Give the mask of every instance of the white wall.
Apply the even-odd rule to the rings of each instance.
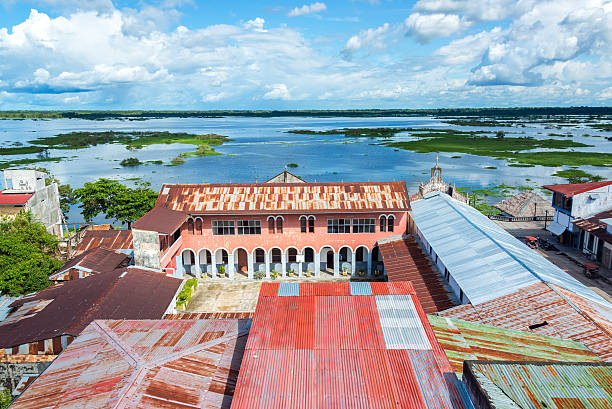
[[[571,215],[575,218],[587,218],[601,212],[612,208],[612,185],[593,190],[573,196]]]

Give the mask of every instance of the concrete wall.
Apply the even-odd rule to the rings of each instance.
[[[572,205],[572,210],[571,215],[575,218],[587,218],[596,214],[612,208],[612,185],[593,190],[573,196]]]
[[[62,236],[62,217],[59,199],[58,187],[55,182],[36,191],[34,195],[30,198],[26,204],[26,210],[30,210],[35,218],[45,225],[45,226],[49,232],[58,236]]]
[[[20,169],[16,170],[3,170],[5,188],[6,190],[16,192],[34,192],[44,188],[45,186],[45,173],[33,170],[27,170]]]
[[[40,374],[50,365],[52,361],[43,361],[39,362],[26,362],[20,363],[0,362],[0,389],[6,389],[12,392],[17,385],[24,374]]]
[[[160,255],[160,249],[159,236],[157,232],[133,229],[132,232],[134,251],[134,262],[136,267],[144,267],[157,270],[161,270]]]

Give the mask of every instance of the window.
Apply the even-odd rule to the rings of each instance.
[[[276,221],[276,229],[278,233],[282,234],[283,232],[283,219],[280,217],[278,217]]]
[[[265,263],[265,253],[263,249],[256,249],[255,252],[255,262],[258,263]]]
[[[268,228],[269,234],[274,234],[275,232],[275,223],[274,218],[270,217],[268,220]]]
[[[297,250],[293,248],[291,248],[287,250],[288,256],[288,262],[293,263],[295,263],[297,260]]]
[[[272,263],[281,263],[282,260],[281,255],[281,250],[277,248],[273,249],[272,248],[271,253]]]
[[[375,219],[371,218],[369,219],[353,219],[353,233],[374,233],[375,231]]]
[[[213,235],[235,235],[235,226],[234,221],[225,221],[213,220],[212,223]]]
[[[304,251],[304,261],[308,263],[309,262],[314,262],[314,250],[311,248],[305,248]]]
[[[328,219],[327,224],[327,233],[350,233],[350,219]]]
[[[389,216],[388,219],[388,230],[389,232],[393,232],[394,230],[394,223],[395,217],[393,216]]]
[[[301,230],[302,233],[306,233],[307,231],[307,220],[304,215],[303,217],[300,218]]]
[[[188,232],[193,234],[194,232],[194,223],[193,219],[189,219],[187,223],[187,228]]]
[[[314,233],[314,218],[312,215],[308,220],[308,230],[310,233]]]
[[[385,232],[386,230],[387,219],[386,216],[381,216],[380,219],[380,232]]]
[[[261,228],[259,220],[238,220],[237,223],[237,235],[248,235],[261,234]]]
[[[587,245],[587,249],[592,252],[593,252],[594,246],[594,240],[595,236],[593,234],[589,233],[588,243]]]
[[[202,219],[197,218],[195,222],[195,226],[196,234],[201,235],[203,234],[203,224]]]

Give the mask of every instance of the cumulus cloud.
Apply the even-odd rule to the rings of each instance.
[[[473,20],[482,21],[495,21],[510,17],[521,11],[524,11],[531,7],[532,0],[523,0],[519,1],[513,0],[480,0],[476,1],[472,0],[419,0],[414,6],[413,10],[429,13],[456,14],[460,14]]]
[[[428,14],[422,14],[417,12],[410,15],[405,21],[406,35],[414,38],[420,43],[427,43],[434,38],[447,37],[455,33],[464,30],[472,24],[469,21],[455,14],[444,14],[440,13]]]
[[[385,41],[390,29],[390,25],[387,22],[380,27],[373,29],[363,30],[358,34],[351,37],[344,46],[342,53],[345,58],[350,59],[355,52],[364,48],[372,49],[373,48],[377,49],[385,48]]]
[[[264,28],[265,20],[262,18],[258,17],[252,20],[248,20],[243,26],[247,29],[263,32],[264,31],[263,26]]]
[[[316,2],[309,5],[304,5],[300,7],[296,7],[287,14],[290,17],[294,17],[308,14],[319,13],[326,10],[327,8],[326,4],[321,2]]]
[[[264,94],[263,97],[265,99],[272,99],[289,100],[291,99],[291,95],[286,85],[281,83],[276,84],[268,85],[266,87],[269,91]]]

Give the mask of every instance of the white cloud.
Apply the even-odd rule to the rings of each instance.
[[[380,28],[364,30],[358,34],[351,37],[344,46],[342,53],[349,60],[355,52],[364,48],[373,49],[381,49],[386,47],[384,41],[388,34],[390,27],[388,23],[384,23]]]
[[[263,29],[265,21],[263,18],[258,17],[252,20],[249,20],[243,25],[246,29],[258,31],[262,32],[266,30]]]
[[[422,14],[417,12],[410,15],[405,21],[406,31],[406,35],[414,38],[420,43],[426,43],[435,38],[442,37],[446,37],[463,30],[472,25],[469,21],[455,14],[444,14],[440,13],[430,14]]]
[[[326,4],[321,2],[316,2],[309,5],[304,5],[300,7],[296,7],[287,14],[290,17],[294,17],[308,14],[319,13],[326,10],[327,8]]]
[[[603,100],[612,100],[612,87],[608,87],[604,89],[597,94],[598,99]]]
[[[263,95],[263,99],[273,99],[288,100],[292,100],[291,95],[286,85],[281,83],[276,84],[268,85],[266,87],[269,91]]]
[[[503,19],[511,16],[521,11],[527,10],[531,6],[532,0],[440,0],[419,0],[415,5],[413,10],[429,13],[456,14],[460,14],[473,20],[484,21],[494,21]]]

